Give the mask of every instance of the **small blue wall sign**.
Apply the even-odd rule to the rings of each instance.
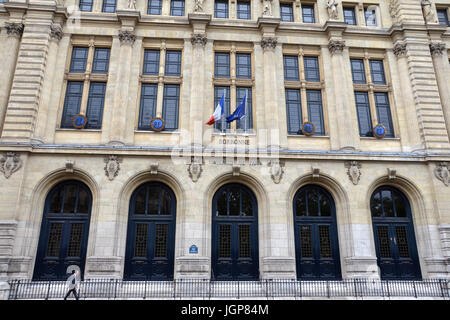
[[[189,249],[189,253],[192,254],[198,254],[198,247],[195,245],[191,245]]]
[[[158,132],[163,130],[165,126],[164,121],[162,118],[156,117],[152,119],[150,123],[150,126],[153,131],[157,131]]]
[[[315,125],[311,122],[305,122],[303,125],[302,130],[303,134],[307,136],[313,135],[315,131]]]
[[[81,129],[85,127],[87,123],[87,118],[82,114],[76,114],[72,119],[72,123],[74,128],[79,129]]]
[[[385,127],[383,125],[379,124],[377,124],[374,129],[374,134],[376,138],[380,139],[384,137],[386,133]]]

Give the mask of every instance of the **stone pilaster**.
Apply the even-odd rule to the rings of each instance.
[[[285,137],[285,132],[280,133],[280,113],[274,112],[279,106],[277,98],[277,94],[280,88],[278,79],[280,79],[275,61],[282,61],[282,51],[276,35],[276,31],[280,22],[280,18],[267,17],[265,16],[258,18],[258,24],[261,34],[261,40],[259,44],[262,50],[263,66],[262,74],[263,78],[263,88],[261,88],[263,93],[263,105],[255,104],[254,108],[258,108],[255,112],[256,114],[260,112],[264,113],[264,126],[257,129],[267,129],[266,137],[268,149],[274,148],[276,151],[281,145],[286,146],[287,142],[280,139],[280,137]],[[259,108],[265,108],[262,110]]]
[[[400,87],[401,101],[403,108],[406,122],[404,126],[406,129],[407,135],[402,135],[402,145],[407,145],[409,150],[404,151],[416,151],[423,150],[424,148],[420,133],[420,130],[415,109],[413,90],[410,81],[404,81],[409,77],[407,51],[407,44],[403,42],[396,42],[393,48],[393,52],[397,60],[398,74]]]
[[[57,57],[59,42],[63,36],[62,27],[58,24],[52,24],[50,28],[50,41],[48,49],[47,64],[47,68],[45,69],[44,82],[43,82],[41,98],[39,105],[39,110],[36,122],[36,127],[33,134],[33,138],[34,142],[43,143],[46,139],[45,135],[47,127],[47,121],[49,113],[49,106],[52,93],[54,92],[53,87],[56,86],[54,77],[57,64]]]
[[[189,127],[191,142],[192,145],[198,147],[202,146],[203,132],[204,125],[202,119],[203,118],[198,116],[204,114],[206,101],[205,96],[200,88],[206,88],[205,79],[205,65],[206,61],[205,56],[205,48],[207,41],[206,27],[209,23],[212,15],[200,13],[195,13],[193,14],[189,14],[189,21],[192,27],[192,32],[190,41],[192,46],[191,65],[191,75],[190,73],[191,80],[190,97],[189,106],[190,110],[189,121]],[[185,61],[189,58],[185,57]]]
[[[29,142],[33,134],[43,84],[50,38],[50,28],[54,14],[51,10],[52,6],[50,2],[34,9],[29,8],[25,17],[22,37],[17,56],[17,62],[14,74],[7,108],[1,138],[2,141],[20,142]],[[23,28],[14,25],[10,31],[14,36],[18,36]]]
[[[445,120],[448,133],[450,137],[450,80],[449,82],[450,67],[448,61],[449,58],[446,51],[445,44],[441,42],[432,42],[430,45],[430,50],[434,67],[440,97]]]
[[[0,137],[2,131],[9,95],[10,90],[17,59],[18,52],[20,41],[23,31],[23,23],[16,23],[8,22],[4,24],[7,31],[7,39],[5,44],[5,48],[8,48],[4,52],[2,64],[2,71],[0,75],[0,83],[2,84],[0,87]]]
[[[136,23],[140,18],[140,13],[133,10],[125,10],[121,11],[118,11],[117,14],[122,24],[121,28],[118,32],[118,37],[120,42],[118,64],[117,76],[115,80],[114,106],[111,120],[108,144],[126,144],[127,128],[127,122],[126,120],[130,112],[131,107],[135,108],[135,106],[129,105],[129,96],[131,76],[131,65],[133,57],[133,47],[136,40],[135,27]]]
[[[7,279],[7,274],[9,266],[9,263],[13,253],[14,240],[15,238],[17,227],[17,222],[14,220],[6,221],[8,220],[2,220],[0,223],[0,281]]]
[[[410,0],[397,0],[396,9],[393,11],[399,24],[396,24],[391,27],[390,32],[394,44],[401,43],[406,45],[404,54],[399,60],[399,66],[403,71],[402,82],[409,80],[407,85],[412,88],[405,94],[413,96],[413,104],[411,109],[416,115],[421,141],[426,150],[435,153],[448,153],[450,150],[450,144],[440,95],[432,58],[430,53],[428,29],[435,29],[434,21],[430,20],[428,7],[425,5],[423,9],[420,1]],[[405,59],[407,69],[403,64],[400,59]],[[427,16],[426,20],[423,16]]]
[[[357,123],[351,120],[354,119],[352,110],[350,109],[353,105],[348,98],[348,94],[353,89],[349,87],[347,73],[344,68],[349,62],[348,52],[346,48],[345,42],[342,38],[342,33],[346,26],[343,22],[334,22],[328,21],[325,27],[328,33],[328,48],[330,56],[334,90],[334,104],[335,112],[334,116],[336,120],[337,134],[336,140],[338,141],[337,145],[338,149],[344,150],[348,149],[353,150],[359,146],[358,130],[348,130],[348,128],[357,128]]]

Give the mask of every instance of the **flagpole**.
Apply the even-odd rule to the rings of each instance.
[[[247,121],[248,117],[247,110],[248,92],[248,89],[246,89],[245,99],[245,103],[244,112],[245,117],[244,121],[245,125],[245,132],[243,133],[247,133]]]
[[[223,113],[221,115],[221,125],[222,133],[224,132],[225,128],[224,129],[225,123],[225,103],[226,93],[226,89],[224,89],[224,93],[223,94],[224,98],[223,111],[222,109]]]

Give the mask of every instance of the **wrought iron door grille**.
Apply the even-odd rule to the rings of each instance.
[[[258,281],[213,281],[206,279],[180,279],[172,281],[131,281],[96,279],[91,279],[81,282],[79,293],[81,299],[146,299],[150,298],[165,299],[190,298],[210,299],[221,298],[237,299],[260,298],[270,299],[275,298],[337,298],[341,297],[354,298],[372,297],[397,298],[429,298],[450,299],[450,281],[437,279],[417,281],[386,281],[380,280],[358,279],[335,281],[301,281],[288,279],[284,280],[279,279],[275,280],[266,279]],[[66,293],[66,281],[41,281],[13,280],[9,282],[10,287],[8,299],[13,300],[30,299],[34,300],[43,299],[53,299],[62,300]]]

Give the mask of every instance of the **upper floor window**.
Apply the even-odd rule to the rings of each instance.
[[[85,114],[87,120],[86,129],[100,129],[102,125],[103,110],[106,90],[106,83],[108,75],[110,52],[110,48],[102,47],[90,47],[74,46],[72,50],[69,68],[67,76],[66,93],[63,108],[63,112],[61,122],[61,128],[73,128],[72,120],[74,116],[80,113]],[[96,74],[95,79],[91,79],[91,74]]]
[[[354,86],[354,92],[358,121],[360,136],[365,137],[373,137],[373,129],[377,124],[381,124],[385,127],[386,137],[394,137],[393,123],[391,114],[389,98],[389,93],[386,76],[384,70],[384,61],[380,59],[359,58],[355,59],[353,57],[350,61],[351,63],[352,75]]]
[[[237,53],[236,56],[236,77],[239,78],[245,78],[250,79],[251,77],[251,55],[249,54],[241,53]]]
[[[450,26],[450,25],[448,17],[447,9],[437,9],[437,14],[439,22],[439,24],[444,25]]]
[[[237,4],[237,18],[240,19],[251,19],[251,10],[250,1],[238,1]]]
[[[112,13],[116,12],[116,0],[103,0],[102,11],[103,12]]]
[[[143,74],[148,75],[158,75],[159,73],[160,52],[159,50],[146,50],[144,51],[143,70]]]
[[[161,48],[144,49],[144,53],[143,66],[141,80],[140,108],[138,122],[138,130],[151,130],[150,125],[151,120],[158,115],[163,118],[165,125],[164,131],[169,131],[178,129],[178,125],[180,101],[180,96],[182,80],[181,74],[182,66],[182,52],[178,45],[168,45],[169,49],[165,49],[165,45],[161,44]],[[157,90],[160,85],[161,91]],[[168,75],[170,78],[163,77]]]
[[[357,25],[355,12],[355,7],[343,7],[343,10],[344,20],[347,24],[352,25]]]
[[[217,18],[228,18],[228,0],[215,0],[214,7],[214,16]]]
[[[315,16],[314,9],[314,5],[302,5],[302,14],[303,22],[306,23],[315,23]]]
[[[368,6],[364,8],[364,12],[365,18],[366,26],[377,26],[377,18],[376,11],[377,11],[375,6]]]
[[[244,46],[241,48],[234,47],[234,45],[230,46],[224,44],[216,48],[215,56],[214,60],[215,64],[214,69],[214,94],[215,100],[214,105],[214,109],[224,95],[224,115],[226,117],[233,113],[242,101],[246,102],[244,107],[245,117],[239,120],[233,121],[230,123],[219,121],[214,124],[216,130],[224,131],[225,129],[248,131],[253,129],[253,115],[252,100],[253,92],[252,88],[253,84],[252,74],[252,56],[250,46]],[[234,64],[235,68],[229,67]],[[243,99],[245,95],[246,99]]]
[[[162,0],[148,0],[148,3],[147,14],[152,15],[161,15],[162,13]]]
[[[170,15],[173,16],[184,16],[185,6],[185,1],[183,0],[171,0]]]
[[[228,53],[216,52],[215,55],[215,77],[222,78],[229,78],[230,76],[230,54]]]
[[[84,11],[91,12],[92,10],[93,4],[93,0],[80,0],[79,3],[79,7],[80,11]]]
[[[325,135],[325,129],[323,109],[323,101],[322,97],[323,91],[323,85],[321,82],[319,56],[314,56],[309,53],[305,56],[289,52],[283,56],[284,64],[285,88],[286,109],[287,117],[288,133],[302,135],[302,127],[304,122],[309,121],[313,123],[315,127],[315,135]]]
[[[181,74],[181,51],[166,50],[165,73],[165,75],[170,76],[180,76]]]
[[[294,21],[293,10],[293,8],[292,3],[280,3],[280,15],[281,21],[292,22]]]

